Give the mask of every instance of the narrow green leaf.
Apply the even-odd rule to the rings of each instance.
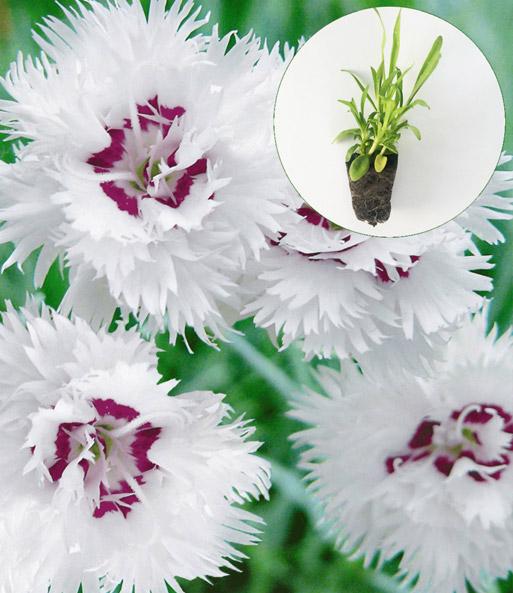
[[[365,117],[359,113],[354,97],[351,100],[351,110],[359,126],[362,130],[364,130],[366,126]]]
[[[377,75],[379,87],[377,95],[378,94],[383,94],[384,92],[383,88],[384,80],[384,71],[385,67],[384,65],[384,61],[382,61],[379,66],[377,71]]]
[[[356,82],[362,92],[364,91],[365,86],[362,82],[352,71],[345,69],[341,69],[341,72],[345,72],[350,74]]]
[[[290,397],[291,394],[298,393],[298,386],[287,374],[283,369],[274,362],[267,356],[256,348],[249,340],[245,339],[238,335],[234,334],[230,336],[229,348],[233,350],[253,368],[258,375],[263,378],[278,392],[282,394],[286,397]]]
[[[334,143],[346,138],[350,136],[354,136],[358,134],[360,131],[357,127],[352,129],[348,129],[341,132],[336,136],[332,143]]]
[[[356,149],[359,145],[360,144],[355,144],[349,148],[346,154],[345,161],[345,162],[349,162],[349,161],[351,158]]]
[[[393,35],[393,39],[391,51],[390,63],[389,72],[391,76],[395,70],[399,52],[400,44],[400,35],[401,13],[402,9],[400,9],[395,23]]]
[[[376,171],[376,172],[380,173],[385,167],[387,162],[387,157],[384,155],[378,154],[375,159],[374,163],[374,167]]]
[[[367,96],[367,100],[369,101],[372,106],[372,107],[375,111],[377,108],[376,104],[372,98],[370,92],[369,92]]]
[[[378,78],[376,70],[371,66],[371,71],[373,82],[374,89],[374,93],[377,98],[378,94]]]
[[[392,100],[393,98],[395,104],[398,105],[396,104],[402,105],[403,98],[402,89],[396,83],[392,84],[390,88],[395,92],[396,97],[394,98],[392,94]]]
[[[413,108],[418,105],[426,107],[430,109],[429,105],[424,101],[420,99],[416,99],[416,100],[410,103],[409,102],[404,106],[397,110],[396,118],[400,119],[406,113]]]
[[[426,107],[428,109],[430,109],[430,107],[425,101],[420,99],[416,99],[413,103],[410,104],[410,107],[413,107],[418,105]]]
[[[385,117],[386,121],[387,117],[387,114],[389,119],[390,117],[395,110],[396,106],[394,101],[391,99],[385,99],[383,102]]]
[[[368,154],[362,154],[357,157],[352,163],[350,167],[349,174],[352,181],[357,181],[366,174],[369,168],[370,160]]]
[[[442,36],[438,36],[435,41],[419,72],[419,73],[408,102],[409,103],[427,80],[435,69],[441,57],[441,53],[440,51],[442,46],[443,40]]]
[[[394,75],[389,76],[384,82],[383,85],[381,89],[381,94],[387,96],[387,97],[391,97],[393,93],[393,89],[391,89],[395,75],[395,72]]]
[[[391,144],[386,143],[382,143],[382,147],[383,145],[386,149],[387,150],[395,154],[398,154],[398,151],[396,147]]]
[[[349,73],[353,78],[358,85],[359,89],[363,92],[365,91],[365,87],[361,80],[352,72],[348,70],[343,69],[340,71],[344,72]],[[372,105],[375,110],[376,106],[370,95],[368,95],[368,99]]]
[[[397,131],[408,126],[408,120],[405,120],[403,121],[395,127],[394,132],[397,133]]]
[[[363,92],[361,93],[365,92],[365,87],[361,80],[350,70],[342,70],[339,72],[346,72],[351,75],[358,86],[358,88]],[[369,94],[368,98],[374,108],[375,110],[376,108],[376,104],[375,106],[374,102]],[[368,85],[367,88],[369,88]]]
[[[415,135],[420,142],[421,139],[421,135],[419,129],[414,126],[410,124],[409,123],[407,127],[415,134]]]
[[[384,51],[386,43],[386,33],[384,25],[381,17],[378,10],[375,7],[374,10],[378,16],[378,17],[380,21],[383,32],[382,41],[381,51],[381,55],[383,66],[384,69]]]
[[[362,125],[361,119],[353,99],[349,102],[344,100],[339,99],[338,101],[345,105],[349,107],[350,110],[358,125],[361,127]],[[364,121],[363,124],[365,123]]]
[[[390,86],[390,82],[389,79],[385,79],[387,80],[384,80],[380,88],[380,95],[384,97],[386,97]]]
[[[364,113],[365,101],[367,100],[369,91],[369,86],[367,86],[364,90],[362,94],[361,101],[361,110],[360,110],[362,118],[365,118]]]
[[[402,90],[403,80],[404,76],[413,68],[413,64],[409,67],[403,72],[398,69],[396,70],[398,77],[396,81],[396,84],[401,87]]]

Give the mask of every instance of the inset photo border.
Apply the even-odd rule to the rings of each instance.
[[[352,13],[328,24],[302,46],[287,68],[277,94],[274,117],[275,140],[282,165],[292,185],[309,205],[334,224],[361,234],[384,237],[408,236],[428,231],[450,221],[472,204],[485,187],[497,165],[502,149],[505,127],[504,103],[497,78],[483,53],[464,33],[444,20],[419,10],[401,8],[400,36],[395,27],[400,8],[383,6],[379,11],[367,9]],[[415,129],[403,126],[396,144],[398,154],[395,180],[389,172],[396,155],[386,149],[388,163],[380,173],[372,155],[367,176],[368,185],[385,173],[392,178],[391,208],[388,219],[365,220],[354,208],[346,158],[349,148],[362,139],[349,134],[335,141],[342,131],[358,127],[348,103],[353,99],[359,113],[361,109],[362,88],[369,87],[368,94],[376,102],[372,68],[377,71],[384,56],[385,79],[389,77],[391,55],[398,51],[396,65],[402,73],[411,67],[402,80],[403,105],[406,105],[425,62],[439,36],[443,39],[440,59],[414,98],[419,99],[429,107],[419,103],[401,117]],[[367,98],[363,114],[367,119],[375,109]],[[386,44],[382,55],[383,26],[386,33]]]

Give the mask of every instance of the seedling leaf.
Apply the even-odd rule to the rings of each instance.
[[[378,79],[376,70],[371,66],[371,73],[373,81],[374,89],[375,96],[377,97],[378,91]]]
[[[365,87],[359,78],[352,72],[348,70],[342,68],[341,72],[345,72],[350,74],[359,86],[360,90],[363,93],[365,91]],[[370,96],[367,96],[367,98],[371,103],[374,109],[376,109],[376,106],[373,100]]]
[[[362,92],[364,91],[365,87],[364,85],[360,80],[354,73],[349,70],[345,69],[341,69],[341,72],[345,72],[350,74],[356,82]]]
[[[352,181],[357,181],[366,174],[369,168],[370,160],[368,154],[361,154],[353,161],[350,167],[349,174]]]
[[[386,31],[379,12],[374,8],[382,27],[381,62],[376,69],[371,66],[372,86],[368,85],[359,76],[348,70],[341,70],[352,75],[361,93],[355,101],[354,96],[350,101],[338,100],[347,106],[359,127],[342,131],[333,142],[353,136],[357,143],[349,149],[346,156],[349,161],[356,151],[357,155],[350,167],[350,177],[354,181],[360,178],[367,172],[370,165],[370,156],[375,154],[374,165],[375,171],[382,171],[386,164],[388,154],[397,153],[397,142],[401,139],[401,130],[409,128],[417,138],[421,139],[420,130],[408,123],[407,113],[417,105],[430,109],[429,105],[422,99],[415,99],[416,94],[433,72],[441,58],[442,36],[437,37],[420,70],[410,95],[406,103],[403,88],[403,79],[413,66],[403,71],[397,66],[400,48],[401,10],[398,12],[395,23],[390,54],[387,64],[389,68],[387,76],[385,60]],[[368,100],[374,109],[369,115],[365,115],[365,105]]]
[[[386,148],[389,152],[391,152],[395,154],[398,154],[398,152],[396,148],[392,145],[386,144],[387,143],[382,143],[382,146]]]
[[[420,142],[421,139],[421,134],[419,130],[414,126],[410,124],[409,123],[407,127],[408,127],[415,135]]]
[[[364,90],[362,94],[361,101],[361,116],[364,117],[364,114],[365,102],[368,96],[369,90],[369,86],[367,86]]]
[[[348,162],[356,149],[359,145],[360,144],[355,144],[349,148],[346,154],[345,161]]]
[[[426,109],[430,109],[430,107],[425,101],[420,99],[417,99],[410,104],[410,107],[413,107],[418,105],[428,108]]]
[[[361,117],[359,113],[355,102],[353,98],[350,102],[339,99],[338,101],[348,106],[352,114],[360,128],[364,128],[365,126],[365,122],[364,118]]]
[[[386,33],[384,25],[381,17],[377,9],[375,7],[374,10],[377,14],[380,21],[383,32],[382,38],[381,55],[383,65],[384,67],[384,51],[386,43]]]
[[[402,87],[403,81],[404,76],[413,68],[413,65],[409,66],[404,72],[402,72],[398,69],[397,68],[397,73],[398,77],[396,81],[396,84]]]
[[[349,136],[355,136],[359,132],[361,131],[357,128],[352,128],[354,129],[348,129],[341,132],[336,136],[332,143],[338,142],[339,141]]]
[[[401,13],[401,9],[400,9],[395,23],[393,35],[393,41],[391,51],[389,71],[390,77],[394,73],[396,66],[400,45],[400,35]]]
[[[376,172],[380,173],[385,167],[387,162],[387,157],[384,155],[378,154],[375,159],[374,163],[374,167],[376,171]]]
[[[440,59],[441,55],[440,51],[442,46],[443,40],[442,36],[438,36],[433,45],[419,73],[408,102],[409,103],[427,80],[436,67]]]
[[[378,86],[378,90],[377,94],[379,95],[384,93],[383,85],[384,77],[384,61],[382,61],[379,66],[377,72]]]
[[[358,87],[362,93],[365,93],[365,88],[369,89],[369,86],[365,87],[362,83],[362,81],[356,75],[351,72],[351,70],[341,70],[341,72],[346,72],[352,76],[358,86]],[[374,109],[377,109],[376,105],[369,94],[368,89],[366,98],[370,101],[371,104]],[[362,110],[363,112],[363,107]]]

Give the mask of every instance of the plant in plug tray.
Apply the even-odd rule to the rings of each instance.
[[[426,102],[416,97],[418,92],[436,68],[441,56],[442,36],[437,37],[422,66],[409,96],[405,98],[403,91],[403,79],[413,66],[402,72],[397,66],[400,42],[401,9],[395,23],[388,72],[385,63],[384,53],[386,41],[385,27],[378,11],[374,9],[380,20],[383,31],[381,50],[381,62],[377,70],[371,67],[373,91],[355,74],[347,70],[341,70],[349,73],[357,83],[362,93],[358,104],[353,97],[350,101],[338,100],[349,108],[358,127],[344,130],[336,137],[335,141],[352,137],[356,142],[347,150],[346,161],[354,210],[358,219],[369,223],[374,226],[389,219],[391,207],[391,196],[398,160],[397,143],[403,131],[410,129],[420,141],[420,131],[408,122],[407,116],[410,110],[417,106],[429,108]],[[365,115],[366,107],[370,114]]]

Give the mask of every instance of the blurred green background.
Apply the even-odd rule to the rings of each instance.
[[[181,339],[175,348],[169,348],[166,335],[159,336],[156,341],[163,350],[160,356],[160,370],[164,376],[182,379],[177,391],[205,389],[226,393],[237,415],[243,413],[255,419],[256,437],[265,443],[260,452],[271,460],[273,468],[273,488],[270,502],[255,503],[253,507],[267,522],[260,545],[246,551],[250,558],[239,566],[241,571],[215,581],[212,586],[199,581],[182,584],[187,593],[214,591],[221,593],[392,593],[399,591],[397,582],[390,577],[395,565],[390,563],[382,574],[363,569],[361,562],[350,562],[334,551],[330,537],[314,527],[320,513],[306,493],[301,474],[295,467],[298,452],[291,447],[288,436],[302,427],[285,416],[291,398],[302,383],[316,387],[310,372],[315,363],[306,365],[297,346],[278,354],[264,332],[253,328],[247,320],[237,326],[246,333],[244,338],[236,336],[232,343],[222,344],[219,352],[207,347],[191,334],[187,337],[196,354],[189,356]],[[511,32],[513,28],[513,0],[414,0],[399,2],[358,0],[205,0],[201,3],[205,12],[212,11],[210,25],[219,22],[221,33],[237,30],[242,34],[252,30],[271,45],[278,41],[296,45],[300,37],[307,39],[326,24],[353,11],[371,7],[400,6],[420,9],[445,19],[467,34],[481,49],[494,69],[503,91],[507,120],[504,150],[513,154],[513,75],[511,71]],[[35,54],[39,51],[30,36],[30,30],[47,14],[61,15],[61,10],[54,0],[0,0],[0,70],[3,74],[19,50]],[[506,244],[495,247],[480,245],[483,252],[492,255],[495,268],[488,273],[494,277],[493,305],[490,322],[498,322],[502,331],[509,327],[513,318],[512,278],[513,262],[513,226],[510,222],[499,225],[509,240]],[[0,297],[21,305],[25,300],[26,291],[35,292],[31,279],[34,262],[32,257],[19,272],[14,266],[0,276]],[[55,265],[38,295],[53,306],[57,305],[67,285]],[[488,593],[513,593],[513,577],[507,581],[489,583]],[[2,246],[0,250],[0,262],[7,258],[11,246]],[[7,159],[11,148],[4,144],[2,153]],[[73,6],[74,2],[61,0],[63,6]]]

